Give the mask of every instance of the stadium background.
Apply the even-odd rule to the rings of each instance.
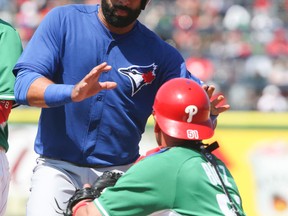
[[[213,140],[218,140],[221,146],[217,153],[228,165],[238,184],[243,200],[244,207],[248,216],[288,216],[288,136],[287,131],[288,127],[287,118],[288,75],[287,68],[288,43],[287,36],[288,0],[157,0],[153,0],[139,18],[165,40],[180,50],[186,60],[190,70],[208,84],[215,84],[219,94],[223,93],[231,106],[231,110],[219,117],[218,129]],[[39,109],[22,106],[13,110],[9,120],[10,126],[10,149],[8,153],[12,175],[8,206],[7,216],[20,216],[25,215],[25,205],[29,191],[29,182],[36,156],[33,151],[33,143],[37,127],[37,121],[39,114]],[[0,0],[0,17],[14,25],[19,32],[22,40],[24,49],[35,30],[47,12],[56,6],[72,3],[94,4],[100,1],[94,0]],[[152,127],[152,123],[150,119],[140,144],[142,153],[155,145]]]

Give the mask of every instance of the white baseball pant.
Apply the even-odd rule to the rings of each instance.
[[[125,172],[132,164],[127,165],[110,167],[100,168],[92,168],[80,167],[70,163],[58,160],[43,158],[37,158],[37,164],[33,171],[31,182],[30,195],[28,200],[26,212],[26,216],[58,216],[63,215],[63,211],[65,211],[67,204],[67,202],[74,192],[76,188],[83,188],[83,185],[87,183],[92,185],[99,176],[106,170],[110,171],[114,171]]]
[[[7,204],[8,194],[9,190],[10,178],[9,165],[6,153],[4,149],[0,147],[0,216],[4,216],[6,210]]]

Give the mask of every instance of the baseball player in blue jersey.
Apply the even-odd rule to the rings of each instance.
[[[39,156],[31,181],[31,192],[27,206],[27,215],[32,216],[58,215],[57,209],[65,209],[68,200],[75,190],[87,182],[91,184],[104,170],[116,170],[125,172],[139,156],[139,142],[144,131],[147,120],[151,113],[155,95],[159,87],[168,80],[178,77],[186,77],[202,83],[186,69],[185,61],[176,49],[166,43],[137,20],[138,16],[147,4],[147,0],[102,0],[100,5],[68,5],[55,8],[47,14],[35,33],[15,66],[14,71],[16,76],[15,89],[15,98],[18,103],[31,106],[42,107],[34,149]],[[212,115],[216,116],[229,108],[228,104],[220,107],[213,106],[224,98],[220,97],[212,102]],[[213,93],[214,87],[207,87],[208,95]]]

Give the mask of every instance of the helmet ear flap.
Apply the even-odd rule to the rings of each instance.
[[[154,133],[159,133],[161,130],[161,128],[160,128],[158,123],[156,122],[155,121],[154,129]]]

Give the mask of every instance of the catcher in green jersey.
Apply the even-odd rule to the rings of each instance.
[[[8,138],[8,119],[12,108],[18,106],[15,102],[14,93],[14,87],[15,77],[12,70],[17,60],[22,52],[22,45],[21,40],[19,34],[12,25],[0,19],[0,180],[0,216],[5,215],[7,205],[7,201],[9,190],[10,179],[9,162],[6,153],[9,147]]]
[[[210,117],[210,104],[208,95],[196,82],[183,78],[177,78],[169,81],[162,86],[157,93],[153,108],[153,114],[155,121],[154,131],[159,148],[148,156],[140,160],[121,176],[114,186],[108,186],[98,195],[93,198],[83,199],[70,208],[74,216],[93,215],[115,216],[167,215],[220,216],[245,216],[240,195],[233,177],[223,162],[214,156],[211,152],[218,147],[217,142],[210,145],[203,144],[202,140],[211,138],[214,133],[214,127]]]

